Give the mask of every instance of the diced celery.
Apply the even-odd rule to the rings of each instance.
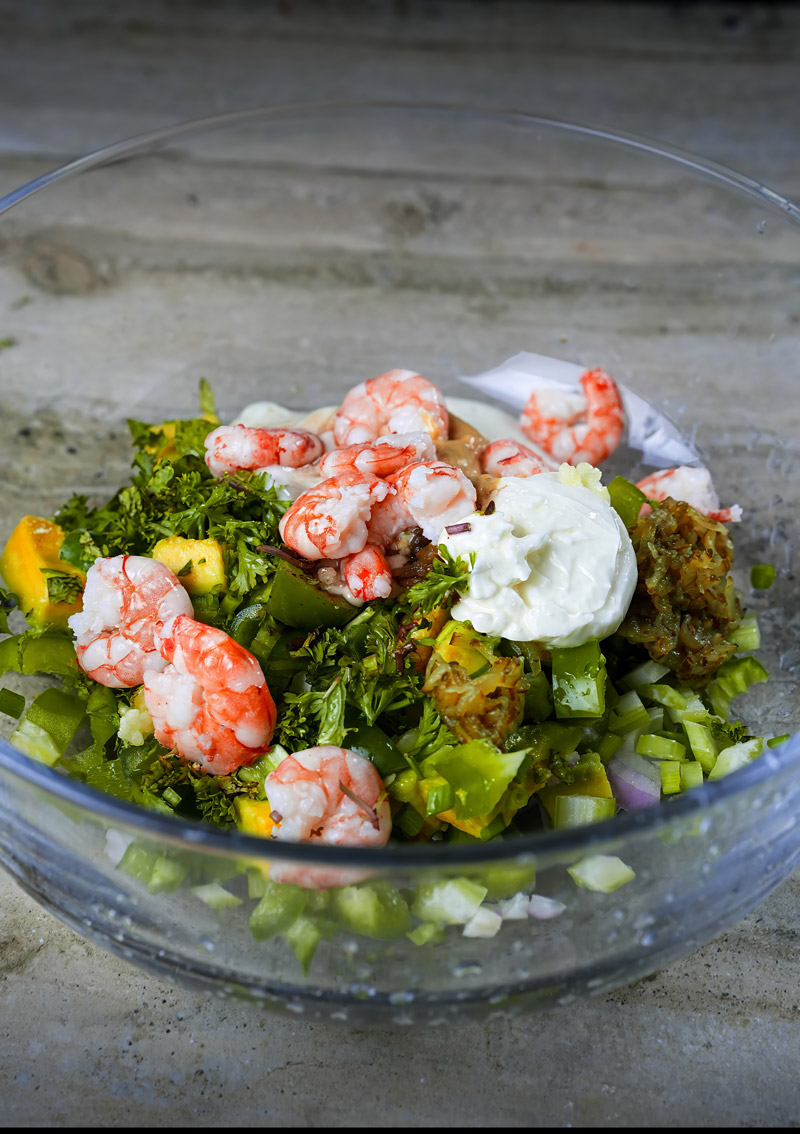
[[[753,684],[766,681],[769,675],[767,670],[759,660],[751,655],[744,657],[734,657],[723,663],[715,673],[715,682],[727,697],[731,699],[744,692]]]
[[[282,930],[281,935],[294,952],[305,973],[307,973],[318,945],[323,935],[320,927],[316,921],[304,915],[299,915],[292,923]]]
[[[702,771],[706,773],[710,772],[713,767],[718,755],[718,746],[712,735],[711,731],[705,724],[684,720],[683,725],[693,754]]]
[[[701,785],[704,779],[702,766],[697,761],[688,761],[679,764],[682,790],[687,790]]]
[[[687,699],[683,694],[673,687],[665,684],[654,683],[640,686],[638,690],[641,696],[649,699],[666,708],[670,713],[684,711],[687,707]]]
[[[634,878],[636,873],[616,856],[597,854],[586,857],[572,866],[567,868],[567,872],[578,886],[601,893],[611,893]]]
[[[578,795],[557,795],[553,801],[552,820],[553,829],[561,829],[590,824],[614,816],[616,812],[616,804],[613,798]]]
[[[619,749],[623,742],[623,737],[612,732],[607,732],[601,739],[597,749],[603,763],[607,764],[617,750]]]
[[[432,921],[424,921],[406,934],[413,944],[420,946],[427,944],[434,944],[438,943],[444,939],[444,930],[442,926],[436,922]]]
[[[652,757],[665,761],[680,761],[686,759],[687,754],[685,745],[662,736],[650,734],[641,734],[636,743],[636,752],[641,755]]]
[[[619,688],[624,691],[636,690],[642,692],[646,692],[647,688],[659,682],[661,678],[669,674],[669,668],[664,665],[653,660],[648,660],[632,670],[616,682]]]
[[[760,646],[760,633],[757,616],[753,613],[744,617],[739,625],[728,634],[728,640],[734,642],[740,650],[745,651],[757,650]]]
[[[553,695],[556,718],[578,718],[602,716],[605,710],[606,664],[598,641],[590,640],[577,647],[567,648],[553,648],[551,652]]]
[[[218,910],[235,907],[241,904],[242,900],[217,882],[212,882],[191,887],[192,893],[212,909]]]
[[[633,732],[638,729],[646,728],[650,723],[650,717],[638,693],[634,689],[622,695],[609,716],[609,730],[622,735]]]
[[[62,754],[50,735],[44,729],[27,719],[23,719],[11,735],[10,743],[25,755],[42,763],[52,766],[59,760]]]
[[[489,938],[494,937],[502,926],[503,919],[499,911],[481,906],[463,927],[462,935],[466,937],[481,938]]]
[[[250,916],[249,925],[252,936],[257,940],[264,940],[285,930],[304,911],[307,899],[305,890],[294,884],[266,881],[263,895]]]
[[[716,780],[733,772],[751,762],[760,756],[763,748],[763,738],[757,737],[750,740],[733,744],[722,750],[708,775],[708,780]]]
[[[466,924],[480,906],[488,891],[487,888],[467,878],[457,878],[435,882],[422,883],[417,887],[411,908],[414,915],[424,921],[431,921],[445,925]]]
[[[393,818],[393,826],[400,829],[408,838],[413,838],[421,832],[425,824],[425,820],[421,814],[410,804],[403,804]]]
[[[661,781],[661,790],[663,795],[675,794],[681,792],[681,767],[679,763],[669,760],[663,760],[660,765]]]
[[[342,924],[352,931],[378,939],[387,939],[406,934],[412,925],[408,905],[398,889],[383,880],[366,883],[342,887],[334,892],[332,899],[333,909]]]

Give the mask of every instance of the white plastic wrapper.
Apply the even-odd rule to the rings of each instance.
[[[573,363],[523,351],[490,370],[474,375],[461,377],[460,382],[501,403],[518,416],[533,391],[559,390],[562,394],[575,393],[578,405],[582,400],[580,378],[587,368]],[[626,436],[628,446],[642,453],[642,461],[657,468],[664,468],[680,465],[702,464],[701,456],[689,439],[666,417],[640,396],[619,383],[626,419]]]

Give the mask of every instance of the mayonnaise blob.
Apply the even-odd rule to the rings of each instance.
[[[452,555],[467,559],[475,553],[467,590],[452,608],[452,618],[470,622],[477,631],[517,641],[535,641],[547,647],[572,647],[591,639],[602,639],[618,629],[630,604],[637,581],[636,558],[627,530],[609,501],[607,490],[600,483],[600,472],[590,466],[564,467],[557,473],[544,472],[528,478],[501,478],[492,496],[496,509],[489,515],[475,513],[462,519],[470,524],[468,532],[445,533],[440,542]]]

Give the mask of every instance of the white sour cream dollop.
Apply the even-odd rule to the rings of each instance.
[[[463,519],[470,524],[469,531],[445,535],[440,541],[453,555],[468,559],[471,552],[476,555],[467,590],[452,609],[452,618],[470,622],[477,631],[517,641],[535,641],[547,646],[571,647],[593,638],[602,639],[615,631],[622,622],[638,581],[635,554],[626,528],[610,504],[607,490],[600,485],[600,473],[585,464],[576,469],[565,466],[557,473],[544,472],[529,478],[502,478],[493,494],[496,509],[491,515],[474,514]]]

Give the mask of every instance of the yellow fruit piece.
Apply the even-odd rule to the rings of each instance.
[[[227,586],[222,550],[218,542],[212,539],[197,540],[176,536],[172,536],[157,542],[151,553],[153,558],[163,563],[178,576],[180,582],[190,595],[205,595],[216,589],[225,590]],[[192,567],[187,573],[182,573],[190,562]]]
[[[265,838],[269,838],[275,824],[270,815],[272,808],[268,800],[255,800],[248,796],[238,795],[234,800],[237,827],[244,833]]]
[[[178,422],[173,420],[150,426],[151,431],[159,436],[159,443],[144,446],[146,451],[159,459],[173,460],[179,456],[174,440]],[[216,415],[205,413],[200,416],[214,428],[221,423]]]
[[[20,607],[30,626],[65,625],[68,617],[82,608],[82,594],[73,602],[64,601],[52,602],[49,597],[46,571],[54,571],[73,576],[80,582],[81,591],[85,582],[84,573],[58,557],[64,537],[62,529],[50,520],[28,515],[21,519],[12,533],[0,558],[0,573],[7,588],[17,596]]]

